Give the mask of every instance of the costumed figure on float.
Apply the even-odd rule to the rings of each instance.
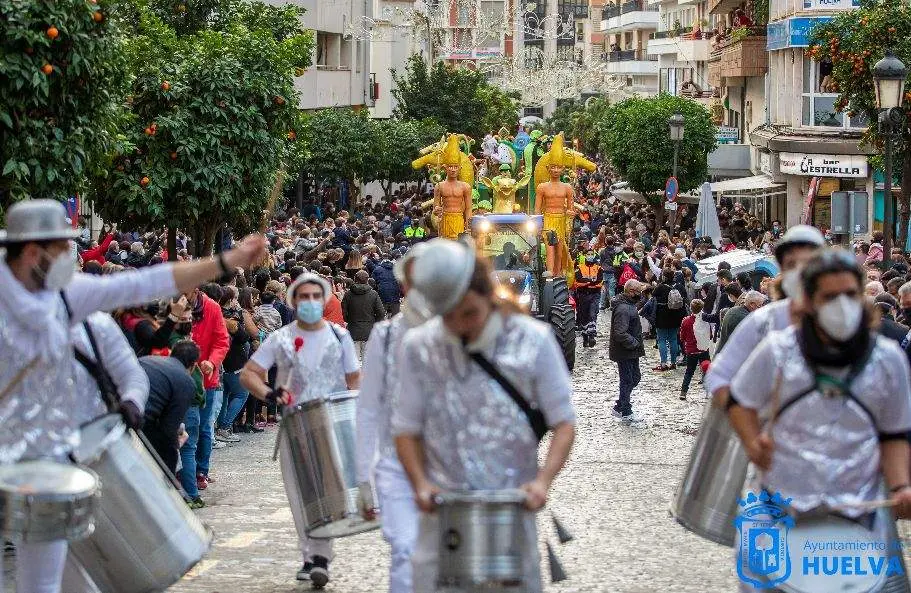
[[[472,187],[474,183],[474,168],[468,156],[460,150],[460,135],[450,134],[444,143],[437,143],[426,154],[412,162],[412,167],[418,169],[428,166],[445,167],[446,179],[434,185],[433,216],[438,218],[439,222],[434,221],[441,237],[455,239],[467,229],[472,213]]]

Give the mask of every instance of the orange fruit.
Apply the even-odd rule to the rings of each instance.
[[[150,179],[146,176],[147,177],[142,177],[141,181],[140,179],[140,184],[142,187],[146,187],[150,182]]]
[[[154,134],[153,130],[149,127],[146,127],[144,131],[146,135],[150,136]]]
[[[295,140],[296,138],[296,132],[292,130],[287,133],[287,138],[290,140]]]
[[[176,152],[172,152],[170,153],[170,157],[172,160],[176,160],[178,155],[177,154]]]
[[[92,17],[95,22],[100,23],[104,18],[103,13],[102,15],[101,11],[97,11],[95,12],[94,12]]]
[[[46,31],[46,36],[52,40],[56,39],[59,35],[59,32],[57,28],[53,26],[50,26]]]
[[[161,89],[164,91],[169,91],[171,87],[170,83],[167,80],[163,81],[161,85]]]
[[[48,63],[46,63],[41,67],[41,71],[46,75],[49,75],[53,73],[53,66]]]
[[[889,33],[894,33],[896,32],[896,28],[894,27],[889,27],[888,30]]]
[[[284,98],[280,96],[276,96],[274,99],[274,103],[278,105],[283,105],[285,104],[285,100]]]

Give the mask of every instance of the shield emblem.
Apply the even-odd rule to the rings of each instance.
[[[782,508],[766,502],[748,506],[735,521],[739,536],[739,543],[737,569],[739,578],[744,582],[758,589],[771,588],[786,581],[790,577],[791,566],[788,548],[788,532],[795,522]]]

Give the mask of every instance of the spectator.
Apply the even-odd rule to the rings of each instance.
[[[377,290],[388,316],[391,317],[397,314],[400,309],[401,291],[393,272],[393,262],[387,258],[382,260],[380,264],[374,268],[373,277],[377,283]]]
[[[730,336],[742,320],[750,313],[762,306],[766,303],[766,297],[759,292],[751,290],[745,293],[740,300],[742,301],[742,305],[737,305],[729,309],[723,318],[720,328],[716,353],[720,352]]]
[[[379,294],[368,285],[369,276],[366,271],[360,269],[355,276],[355,283],[345,295],[341,303],[344,319],[355,345],[359,358],[363,360],[364,347],[376,322],[382,321],[385,317],[385,311]]]
[[[677,336],[679,332],[681,323],[686,313],[684,294],[674,284],[674,271],[666,268],[662,273],[661,282],[654,290],[653,294],[656,302],[655,323],[660,359],[660,363],[653,370],[660,372],[676,369],[680,348]]]
[[[686,367],[680,392],[679,399],[686,400],[689,386],[697,366],[703,361],[709,360],[709,351],[711,344],[710,329],[707,323],[701,319],[701,314],[704,304],[700,299],[694,299],[690,304],[691,313],[682,321],[679,335],[686,361]]]
[[[624,286],[622,294],[613,299],[609,346],[609,358],[618,364],[619,382],[619,395],[611,414],[627,423],[641,422],[641,419],[634,415],[631,402],[631,393],[642,378],[638,360],[645,355],[642,330],[636,305],[644,285],[636,280],[629,280]]]

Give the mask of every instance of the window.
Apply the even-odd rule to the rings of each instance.
[[[824,61],[819,62],[803,57],[802,124],[806,126],[817,127],[842,128],[866,128],[869,122],[865,114],[858,114],[850,118],[847,113],[837,111],[835,106],[839,93],[834,91],[833,82],[830,77],[831,71],[831,64]]]

